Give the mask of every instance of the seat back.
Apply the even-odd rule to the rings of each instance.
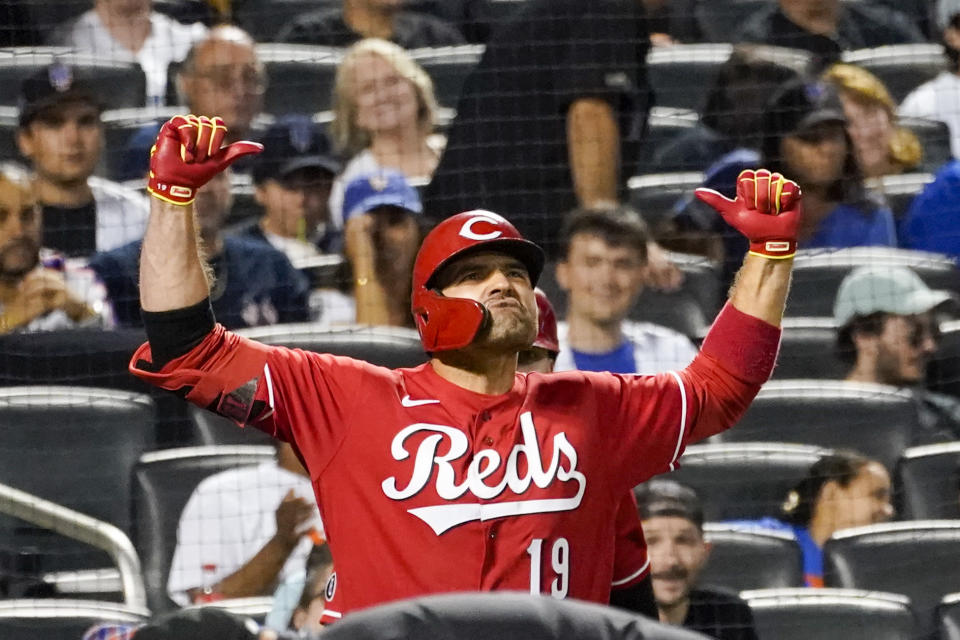
[[[923,150],[923,158],[919,170],[924,172],[935,173],[945,164],[952,159],[949,127],[942,121],[923,118],[903,117],[899,119],[900,126],[908,129],[916,135]]]
[[[19,99],[22,81],[58,61],[74,67],[81,67],[91,75],[90,83],[105,108],[110,109],[145,106],[146,81],[144,72],[138,64],[112,61],[90,55],[71,53],[67,49],[56,47],[16,47],[0,51],[0,105],[16,106]]]
[[[917,617],[919,628],[925,638],[933,629],[935,608],[945,595],[956,590],[960,573],[960,522],[941,519],[880,524],[838,531],[826,543],[823,550],[825,582],[827,586],[897,592],[909,597]]]
[[[266,344],[279,345],[311,351],[350,357],[366,361],[376,365],[391,368],[415,367],[427,361],[417,331],[405,328],[357,326],[328,329],[319,328],[309,323],[278,325],[239,330],[239,334]]]
[[[846,376],[848,367],[839,357],[836,352],[836,328],[832,318],[809,317],[783,318],[783,333],[776,366],[772,378],[779,379],[815,378],[824,379],[842,379]]]
[[[166,593],[166,584],[175,547],[180,516],[192,492],[203,479],[215,473],[238,466],[251,465],[271,460],[275,456],[273,446],[239,446],[192,447],[147,453],[140,458],[133,473],[133,494],[134,544],[141,558],[149,607],[155,612],[165,610],[173,606]]]
[[[766,589],[792,587],[802,587],[804,583],[802,550],[792,535],[780,532],[738,529],[715,523],[703,526],[706,539],[711,545],[709,556],[698,581],[704,585],[724,588],[738,592],[749,589]]]
[[[484,45],[460,45],[443,47],[428,47],[410,50],[410,55],[427,73],[433,82],[437,102],[441,107],[456,108],[466,79],[477,65],[484,51]]]
[[[940,338],[937,351],[928,365],[927,378],[927,387],[934,391],[960,397],[960,319],[940,323]]]
[[[944,597],[937,609],[938,631],[940,640],[960,640],[960,593],[953,593]]]
[[[88,629],[97,624],[138,625],[148,623],[150,612],[114,603],[79,600],[55,599],[15,600],[0,601],[0,637],[7,640],[79,640]]]
[[[702,500],[706,521],[714,521],[776,517],[780,512],[780,507],[789,492],[806,474],[810,466],[828,451],[815,447],[774,443],[754,442],[734,444],[700,444],[688,446],[680,461],[680,467],[666,477],[694,488]]]
[[[695,111],[687,109],[673,109],[655,105],[650,111],[647,122],[647,132],[640,149],[637,165],[633,170],[638,175],[668,171],[686,171],[687,167],[661,167],[655,158],[657,151],[675,141],[677,137],[689,132],[697,126],[699,117]]]
[[[263,110],[267,113],[277,115],[296,113],[311,114],[332,109],[332,92],[337,68],[343,57],[343,50],[335,47],[270,43],[261,43],[256,46],[258,56],[265,68],[268,79],[268,88],[264,96]]]
[[[862,67],[874,74],[882,81],[891,94],[895,102],[899,104],[913,89],[937,76],[941,72],[948,68],[942,45],[926,43],[922,44],[902,44],[886,45],[881,47],[846,51],[841,56],[842,61]]]
[[[669,47],[653,47],[647,56],[647,70],[650,84],[654,91],[656,104],[665,107],[680,108],[701,111],[705,103],[707,94],[715,84],[720,67],[729,59],[733,48],[731,44],[721,43],[719,44],[679,44]]]
[[[908,448],[897,463],[895,479],[897,506],[897,513],[900,518],[906,520],[939,519],[960,518],[960,500],[957,483],[960,466],[960,441]]]
[[[814,379],[799,380],[775,380],[764,385],[742,419],[735,426],[715,437],[721,442],[738,442],[762,440],[805,444],[831,448],[853,449],[879,461],[892,470],[903,451],[910,446],[920,428],[917,408],[911,393],[890,386]]]
[[[886,199],[896,219],[902,218],[907,212],[914,199],[934,178],[933,173],[918,172],[885,176],[867,181],[867,186],[881,193]]]
[[[747,591],[739,594],[749,603],[758,635],[761,639],[794,640],[909,640],[914,639],[914,619],[908,599],[898,594],[845,589],[774,589]]]
[[[257,42],[270,42],[275,41],[280,31],[300,14],[331,7],[337,7],[340,3],[335,0],[258,0],[237,3],[233,11],[237,24],[246,30]]]
[[[672,173],[649,174],[634,176],[627,181],[630,203],[642,216],[649,225],[655,228],[670,217],[676,203],[702,185],[704,177],[702,172],[670,172]]]
[[[18,159],[19,153],[16,142],[16,133],[19,121],[18,114],[19,110],[15,107],[11,106],[4,106],[0,105],[0,162],[14,161]]]
[[[808,316],[832,317],[834,300],[841,281],[853,269],[860,266],[898,266],[911,268],[932,288],[960,291],[960,274],[954,261],[941,254],[883,247],[855,247],[835,250],[801,250],[796,255],[790,295],[786,309],[786,314],[793,317]]]
[[[704,39],[710,42],[728,42],[738,33],[745,22],[756,13],[769,5],[768,0],[699,0],[696,4],[695,11],[697,23],[704,35]]]

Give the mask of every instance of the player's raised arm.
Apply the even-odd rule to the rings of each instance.
[[[261,145],[250,142],[239,142],[221,148],[227,130],[220,118],[190,116],[175,116],[163,125],[151,153],[148,190],[151,195],[151,213],[141,252],[140,276],[141,308],[148,312],[172,311],[196,305],[209,296],[209,288],[205,265],[200,255],[194,223],[194,200],[198,189],[240,157],[261,151]]]

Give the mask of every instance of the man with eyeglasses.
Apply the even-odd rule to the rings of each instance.
[[[922,431],[915,435],[915,444],[960,439],[960,401],[952,397],[930,391],[924,387],[927,365],[938,349],[938,316],[954,298],[948,291],[931,290],[915,272],[905,267],[867,267],[854,268],[841,282],[834,305],[834,318],[837,328],[837,351],[840,358],[852,366],[845,379],[852,382],[876,383],[911,388],[915,395],[920,412]]]
[[[219,113],[226,124],[230,142],[242,139],[257,140],[258,136],[250,131],[254,120],[261,110],[267,84],[265,71],[256,53],[255,42],[245,31],[234,26],[222,25],[211,30],[207,37],[194,45],[183,62],[177,77],[177,90],[188,111],[192,113]],[[159,121],[142,128],[132,135],[124,150],[123,174],[117,177],[123,180],[131,180],[146,177],[149,152],[163,121]],[[251,165],[242,159],[232,167],[234,172],[247,173]]]

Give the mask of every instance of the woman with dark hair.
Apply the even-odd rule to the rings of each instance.
[[[805,582],[808,587],[823,587],[823,566],[822,547],[836,530],[884,522],[893,516],[890,491],[891,483],[889,473],[881,463],[851,451],[836,451],[822,457],[811,466],[807,474],[788,494],[782,506],[779,519],[770,517],[754,521],[736,521],[731,523],[745,528],[778,530],[791,533],[802,547]]]

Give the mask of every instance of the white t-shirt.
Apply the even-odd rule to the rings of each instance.
[[[280,468],[273,461],[254,466],[242,467],[221,472],[204,479],[195,489],[181,515],[177,537],[177,541],[167,585],[170,598],[182,606],[191,604],[186,590],[214,584],[238,570],[258,552],[276,532],[275,512],[288,491],[292,489],[298,496],[314,502],[314,494],[309,478]],[[305,535],[288,558],[278,577],[278,582],[303,572],[313,541]],[[304,530],[314,527],[324,536],[318,510],[314,520],[305,525]]]
[[[90,10],[80,16],[69,29],[55,37],[56,43],[76,48],[80,53],[86,53],[111,61],[139,63],[146,76],[146,102],[148,106],[164,104],[167,84],[167,72],[170,63],[182,61],[193,44],[206,36],[208,29],[200,23],[183,24],[159,12],[152,12],[150,17],[151,31],[140,50],[134,53],[116,41],[101,20],[95,10]]]
[[[918,117],[942,121],[948,125],[951,137],[951,150],[954,157],[960,157],[960,77],[954,73],[946,71],[941,73],[935,78],[921,85],[912,91],[904,100],[899,108],[899,115],[910,117]]]
[[[633,343],[637,374],[648,375],[681,369],[687,366],[699,352],[696,346],[684,335],[670,328],[646,322],[623,321],[622,332],[627,341]],[[558,327],[558,338],[560,349],[554,371],[576,370],[576,366],[572,350],[567,340],[568,326],[566,322],[559,322]]]

